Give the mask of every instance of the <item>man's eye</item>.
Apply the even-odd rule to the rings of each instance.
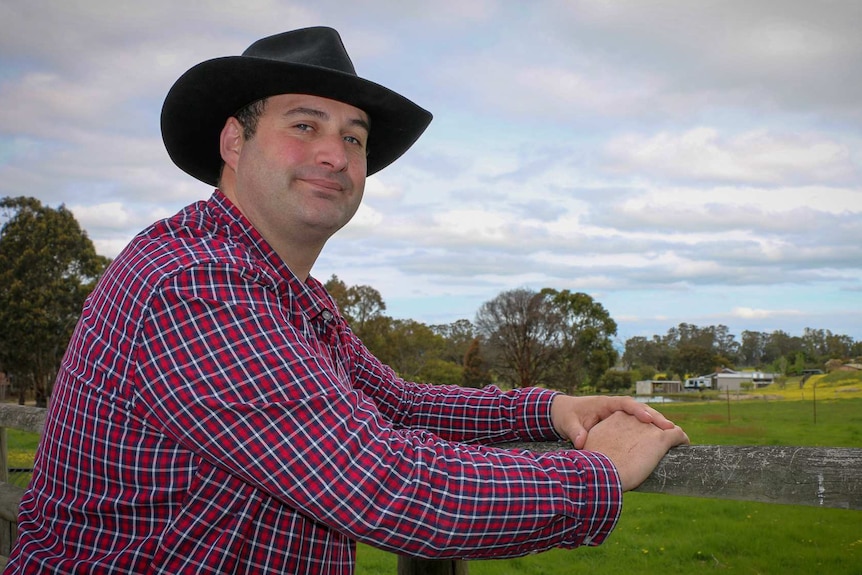
[[[310,125],[302,123],[300,123],[293,126],[297,129],[301,131],[310,131],[313,129]]]
[[[353,136],[346,136],[345,135],[344,140],[350,143],[361,146],[363,145],[362,141],[358,138]]]

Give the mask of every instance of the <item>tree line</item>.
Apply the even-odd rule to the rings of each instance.
[[[351,328],[372,352],[405,379],[479,387],[495,382],[514,388],[541,385],[572,392],[592,382],[597,382],[615,364],[619,355],[612,344],[618,326],[602,305],[586,294],[548,288],[538,291],[518,289],[503,292],[480,307],[474,321],[462,319],[449,324],[429,325],[413,320],[393,319],[385,314],[386,306],[381,294],[370,285],[348,286],[336,276],[332,276],[325,284]]]
[[[745,330],[738,341],[725,325],[701,327],[683,322],[663,336],[633,337],[626,341],[622,364],[643,379],[649,379],[657,372],[674,375],[680,379],[690,375],[705,375],[720,367],[737,368],[749,368],[784,375],[798,375],[809,369],[823,369],[829,366],[862,359],[862,341],[856,341],[850,336],[833,333],[829,330],[805,328],[801,336],[794,336],[778,329],[770,333]]]
[[[752,367],[783,374],[824,367],[825,362],[862,357],[862,342],[822,329],[806,329],[800,337],[780,331],[769,333],[744,331],[738,341],[725,325],[702,327],[683,323],[661,336],[629,338],[622,349],[616,347],[617,324],[601,303],[584,293],[548,288],[536,291],[524,288],[505,291],[481,305],[473,320],[461,319],[449,324],[432,325],[388,316],[383,296],[370,285],[347,285],[334,274],[325,284],[348,323],[372,353],[406,379],[478,387],[493,383],[507,387],[545,386],[570,393],[627,390],[637,379],[651,379],[659,373],[668,378],[707,374],[719,367]],[[3,222],[0,237],[0,369],[23,404],[28,393],[32,393],[38,406],[46,404],[61,360],[84,301],[111,260],[97,255],[94,246],[68,209],[46,207],[34,198],[21,197],[0,199]]]

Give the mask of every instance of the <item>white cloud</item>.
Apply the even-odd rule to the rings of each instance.
[[[471,75],[479,81],[466,88],[477,91],[479,105],[487,105],[508,113],[563,119],[568,118],[580,118],[597,114],[610,117],[627,116],[643,113],[654,101],[659,90],[656,80],[643,77],[621,77],[608,70],[587,68],[582,70],[526,65],[515,67],[490,55],[487,60],[464,62],[460,66],[473,71]]]
[[[862,166],[856,165],[848,145],[819,134],[776,134],[762,129],[723,137],[717,128],[699,127],[680,133],[663,132],[652,136],[629,134],[614,138],[605,147],[606,158],[615,171],[657,178],[739,182],[763,184],[792,184],[800,181],[833,182],[845,182],[859,176]]]
[[[395,185],[380,177],[374,176],[367,179],[365,189],[364,200],[397,200],[403,197],[403,189]]]
[[[804,315],[798,310],[777,310],[755,309],[743,307],[738,307],[731,310],[731,315],[743,319],[764,319],[788,316],[797,316]]]
[[[91,229],[95,228],[106,229],[121,229],[125,228],[132,222],[133,218],[127,209],[119,202],[108,202],[108,203],[89,205],[72,205],[68,207],[73,213],[77,221],[81,224],[84,229]]]

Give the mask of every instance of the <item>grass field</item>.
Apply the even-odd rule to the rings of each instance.
[[[654,494],[626,493],[624,511],[617,528],[602,546],[568,551],[558,550],[518,559],[469,562],[470,575],[526,575],[584,573],[598,575],[718,573],[732,575],[773,574],[795,574],[862,575],[862,512],[858,511],[678,497]],[[823,375],[800,388],[797,381],[755,392],[752,399],[726,401],[725,397],[715,396],[709,401],[669,403],[655,406],[685,428],[694,444],[780,445],[862,447],[862,377],[844,376],[837,378]],[[358,551],[357,575],[395,575],[397,557],[360,544]],[[9,466],[29,467],[36,444],[35,436],[9,430]]]

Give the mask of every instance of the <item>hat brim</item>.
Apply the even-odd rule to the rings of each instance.
[[[408,99],[378,84],[353,75],[321,67],[246,56],[228,56],[203,62],[190,69],[177,80],[166,97],[161,114],[162,137],[169,155],[176,165],[192,176],[210,185],[217,186],[221,164],[219,137],[226,120],[244,106],[270,96],[289,93],[314,95],[344,102],[365,111],[369,116],[371,127],[368,144],[367,176],[378,172],[406,152],[426,129],[432,118],[431,114]]]

